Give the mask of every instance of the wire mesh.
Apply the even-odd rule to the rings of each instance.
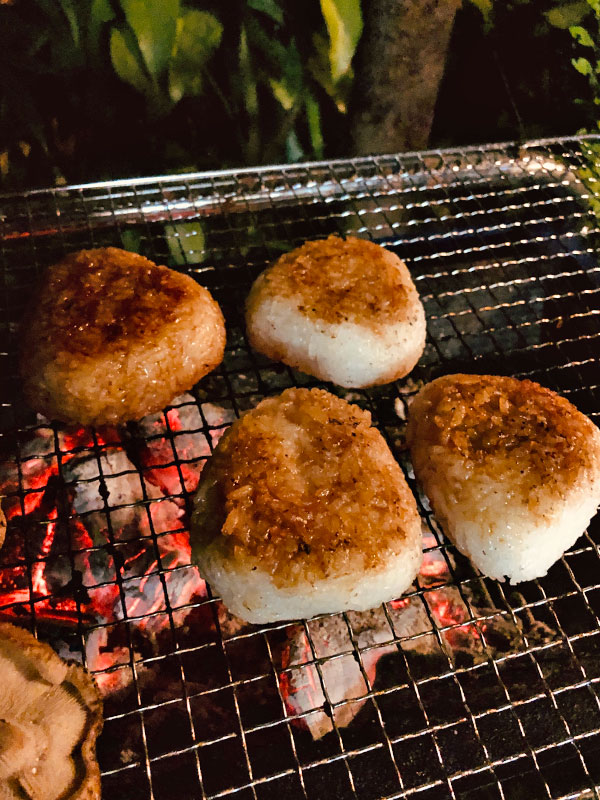
[[[2,359],[0,416],[2,493],[10,527],[0,557],[0,616],[29,628],[64,655],[82,662],[95,674],[105,699],[105,727],[97,747],[105,798],[227,797],[237,800],[356,798],[598,798],[600,779],[600,527],[597,520],[544,578],[515,586],[484,579],[444,537],[425,498],[417,492],[403,437],[408,402],[423,382],[453,371],[496,373],[533,378],[566,396],[595,421],[599,421],[600,282],[596,164],[600,138],[588,137],[257,169],[173,176],[61,188],[1,198],[0,230]],[[264,626],[248,625],[231,616],[189,562],[188,524],[191,499],[202,465],[229,422],[267,395],[319,382],[251,351],[244,334],[243,303],[251,282],[275,257],[306,240],[334,233],[370,238],[394,250],[410,268],[427,313],[428,335],[424,355],[410,377],[382,387],[352,392],[326,387],[368,409],[404,469],[423,516],[425,563],[407,596],[365,613],[348,613]],[[21,400],[18,373],[19,322],[36,280],[47,266],[75,248],[122,246],[192,275],[214,293],[227,319],[228,342],[223,365],[161,413],[123,427],[86,430],[56,425],[33,414]]]

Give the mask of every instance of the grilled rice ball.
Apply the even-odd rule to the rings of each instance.
[[[346,387],[362,387],[390,382],[409,373],[418,361],[424,349],[426,330],[425,313],[407,267],[395,254],[372,242],[350,237],[346,240],[331,235],[327,240],[310,241],[282,257],[255,280],[247,301],[246,322],[251,346],[266,355],[319,378]]]
[[[466,375],[444,376],[423,387],[411,405],[407,432],[415,473],[447,535],[484,575],[501,580],[506,576],[514,583],[542,576],[585,530],[600,501],[600,431],[585,415],[556,393],[533,382],[506,377]]]
[[[371,426],[370,414],[322,390],[293,389],[265,400],[235,423],[221,440],[201,476],[192,519],[192,554],[202,573],[233,613],[254,624],[310,616],[320,613],[368,609],[400,595],[413,582],[422,560],[420,520],[414,499],[400,469],[380,433]]]
[[[180,393],[187,390],[222,361],[225,343],[224,321],[219,307],[208,291],[190,277],[154,263],[139,255],[112,247],[75,252],[48,270],[24,326],[21,370],[26,398],[34,409],[49,418],[83,424],[121,423],[161,409]]]

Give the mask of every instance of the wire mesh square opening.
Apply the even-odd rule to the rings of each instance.
[[[597,519],[544,578],[515,586],[482,577],[444,536],[426,498],[418,492],[403,440],[408,404],[423,382],[453,372],[495,373],[531,378],[561,393],[597,422],[599,417],[600,291],[597,160],[600,137],[588,137],[321,163],[121,181],[35,192],[0,198],[1,330],[0,472],[9,532],[0,554],[0,618],[20,624],[93,672],[104,697],[105,729],[97,745],[105,797],[142,798],[301,798],[305,799],[598,797],[600,750],[600,526]],[[252,280],[276,257],[307,240],[335,233],[369,238],[390,248],[407,263],[425,306],[428,330],[425,353],[409,377],[385,386],[355,391],[327,388],[369,410],[417,494],[423,522],[424,563],[408,593],[367,613],[351,612],[264,626],[249,625],[231,615],[190,562],[189,511],[202,467],[230,422],[262,399],[292,386],[319,386],[319,381],[252,352],[245,336],[243,304]],[[23,403],[18,375],[19,323],[35,283],[46,267],[76,248],[122,246],[193,276],[213,293],[225,313],[228,339],[224,364],[162,412],[124,426],[93,429],[59,425],[38,417]]]

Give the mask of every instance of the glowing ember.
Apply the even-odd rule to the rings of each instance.
[[[295,626],[288,628],[289,643],[283,648],[281,660],[280,688],[287,712],[295,726],[309,731],[314,739],[319,739],[333,730],[333,720],[339,728],[348,725],[366,702],[368,693],[376,688],[378,662],[383,657],[402,659],[401,651],[422,658],[443,658],[444,650],[449,658],[466,657],[474,664],[486,659],[485,648],[509,648],[520,633],[511,620],[499,617],[494,623],[494,641],[482,642],[482,634],[489,630],[488,624],[475,624],[471,621],[468,608],[453,580],[451,569],[455,569],[452,555],[440,548],[432,534],[426,531],[423,538],[424,558],[417,582],[421,591],[394,600],[387,604],[387,615],[381,608],[366,612],[354,612],[308,622],[312,646],[303,627]],[[333,719],[327,705],[326,698],[334,705]],[[359,662],[354,658],[357,646],[360,653]],[[437,645],[441,639],[443,650]]]
[[[346,619],[340,615],[308,621],[312,647],[303,628],[293,625],[288,629],[289,643],[282,651],[282,671],[280,675],[280,689],[286,705],[286,710],[295,725],[309,731],[315,740],[334,730],[331,714],[324,709],[326,697],[334,705],[333,716],[338,727],[345,727],[354,719],[366,701],[366,696],[375,684],[377,665],[382,657],[398,652],[390,626],[381,608],[366,612],[347,612]],[[360,651],[360,661],[355,660],[353,639]],[[314,656],[322,661],[318,670],[314,662]]]
[[[48,586],[44,575],[45,565],[45,561],[39,560],[34,565],[32,569],[32,589],[34,593],[43,596],[49,594]],[[48,522],[46,534],[41,545],[39,554],[40,560],[49,554],[54,538],[56,530],[56,519],[58,515],[57,509],[53,508],[48,515],[52,521]]]
[[[82,618],[104,624],[126,619],[147,636],[153,636],[170,623],[165,609],[185,607],[196,597],[205,597],[207,586],[191,563],[185,496],[195,490],[205,459],[233,416],[221,408],[206,403],[201,412],[190,396],[182,397],[180,405],[138,423],[139,436],[118,428],[58,430],[40,426],[20,451],[20,462],[11,461],[0,464],[0,491],[6,496],[3,503],[9,524],[5,546],[0,553],[0,613],[11,617],[31,613],[29,605],[33,600],[38,621],[46,619],[63,624],[78,624]],[[106,692],[119,689],[130,680],[130,671],[114,670],[128,650],[100,626],[86,642],[86,660]]]

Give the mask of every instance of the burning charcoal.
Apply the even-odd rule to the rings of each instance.
[[[207,454],[204,449],[206,444],[206,437],[198,433],[207,426],[211,429],[210,436],[220,438],[222,431],[212,429],[221,427],[231,423],[235,417],[233,411],[211,403],[203,403],[199,408],[194,398],[190,395],[182,395],[173,401],[166,414],[161,413],[144,417],[138,424],[141,433],[147,438],[163,435],[182,433],[183,437],[174,437],[177,444],[180,438],[186,441],[189,447],[188,458],[198,458]]]
[[[220,601],[214,604],[217,612],[218,623],[221,635],[224,641],[248,632],[254,630],[254,626],[231,613],[227,607]]]
[[[184,430],[197,430],[203,427],[204,423],[194,397],[186,393],[175,398],[170,405],[169,410],[165,413],[161,412],[144,416],[137,424],[140,431],[146,437],[164,434],[169,428],[173,431]]]
[[[380,607],[366,612],[348,612],[347,616],[352,628],[354,638],[360,651],[360,658],[371,689],[375,685],[377,663],[381,657],[387,654],[393,654],[397,652],[397,645],[392,642],[394,636],[383,608]]]
[[[124,451],[115,449],[102,452],[100,456],[73,459],[65,467],[65,478],[74,485],[73,509],[81,516],[105,508],[105,497],[108,514],[89,514],[86,518],[86,524],[95,541],[100,531],[102,537],[106,538],[107,516],[109,516],[114,538],[123,540],[150,533],[147,506],[156,532],[171,531],[181,528],[179,520],[183,513],[182,507],[173,501],[163,500],[163,493],[148,479],[143,487],[139,473]],[[145,500],[156,500],[160,498],[163,502],[146,505]],[[99,464],[104,478],[99,476]]]
[[[425,588],[422,596],[404,597],[388,604],[388,615],[393,627],[392,631],[383,607],[362,613],[350,612],[346,615],[352,630],[352,637],[343,616],[337,616],[308,621],[312,647],[302,626],[289,627],[290,640],[282,658],[281,686],[289,715],[296,717],[295,724],[308,728],[314,739],[319,739],[334,728],[326,707],[326,698],[336,706],[335,719],[338,727],[348,726],[366,700],[365,696],[375,685],[378,661],[384,656],[396,653],[399,644],[402,649],[424,658],[438,660],[442,655],[437,638],[433,633],[434,625],[442,629],[441,640],[448,658],[474,664],[487,659],[491,648],[493,653],[508,652],[522,636],[521,626],[505,615],[496,615],[493,620],[477,625],[473,624],[465,599],[470,603],[473,615],[486,616],[487,604],[476,607],[476,598],[467,586],[463,588],[464,598],[452,582],[449,564],[454,567],[453,556],[433,547],[436,540],[429,533],[424,542],[426,551],[418,582]],[[360,651],[360,663],[356,660],[353,639]],[[320,658],[320,672],[312,661]]]
[[[73,502],[75,510],[80,514],[103,509],[106,504],[112,508],[129,504],[140,498],[141,484],[139,474],[125,452],[119,448],[102,451],[98,456],[89,452],[82,456],[73,459],[64,467],[64,476],[67,484],[73,484],[74,492]],[[105,488],[100,485],[103,481]]]
[[[142,478],[139,470],[124,450],[115,446],[93,451],[90,431],[86,429],[59,433],[65,449],[61,476],[55,457],[48,455],[51,429],[41,429],[46,435],[35,436],[27,444],[27,469],[22,470],[22,488],[15,483],[18,473],[10,464],[2,477],[5,483],[25,490],[25,513],[18,527],[12,524],[7,551],[13,564],[9,592],[5,593],[6,603],[28,602],[30,573],[34,596],[41,598],[35,609],[40,617],[70,614],[75,623],[82,611],[100,621],[113,621],[134,616],[139,627],[139,618],[148,617],[143,626],[146,635],[154,634],[170,623],[164,611],[169,604],[174,608],[186,607],[194,596],[206,596],[205,583],[190,564],[189,536],[183,524],[184,504],[182,498],[168,498],[150,470]],[[17,565],[25,555],[22,551],[25,537],[27,541],[27,560],[33,562],[30,571]],[[111,649],[107,648],[101,660],[104,666],[111,665]],[[92,665],[99,660],[91,649],[88,659]],[[19,504],[13,515],[21,516],[24,508]],[[20,542],[20,550],[13,552],[12,543]],[[41,491],[27,494],[27,489],[39,487]],[[116,581],[122,576],[121,588]]]
[[[228,424],[233,421],[234,415],[232,411],[210,403],[201,404],[202,414],[191,395],[182,395],[173,402],[173,407],[164,414],[148,415],[137,424],[145,441],[141,456],[144,466],[151,470],[146,479],[153,482],[167,495],[179,495],[183,489],[188,492],[195,491],[206,457],[210,455],[211,449],[206,431],[206,423],[211,429],[208,435],[214,448]],[[179,469],[174,463],[179,459]]]
[[[312,652],[304,628],[295,626],[290,629],[290,640],[282,654],[282,666],[283,670],[280,674],[280,686],[288,715],[294,717],[303,714],[307,715],[294,720],[294,724],[309,730],[314,740],[318,740],[333,729],[330,717],[324,708],[326,699],[316,665],[309,663],[312,659]],[[291,669],[286,669],[291,665],[300,663],[304,665]],[[315,710],[311,715],[306,713]]]
[[[45,488],[51,476],[58,474],[58,462],[53,452],[54,448],[54,432],[48,428],[41,428],[35,431],[35,436],[20,447],[19,462],[15,459],[0,462],[0,493],[9,496],[4,498],[2,504],[8,520],[23,513],[20,498],[12,495],[21,489],[26,491],[23,497],[23,504],[26,514],[30,513],[40,506],[43,498]]]
[[[122,560],[123,592],[128,616],[142,617],[166,608],[167,599],[158,572],[159,568],[166,570],[165,578],[170,602],[177,606],[185,605],[197,594],[204,595],[206,586],[196,571],[180,571],[175,568],[190,565],[189,535],[182,528],[183,505],[174,500],[165,498],[159,488],[148,481],[143,488],[139,474],[125,452],[120,450],[110,450],[100,454],[100,463],[107,492],[107,503],[112,530],[112,539],[123,543],[118,552]],[[103,489],[99,478],[96,460],[85,459],[69,462],[70,476],[76,481],[73,505],[78,514],[98,508],[103,502]],[[90,514],[85,523],[97,544],[109,541],[105,514]],[[145,624],[146,630],[153,631],[165,625],[165,618],[161,615],[149,618]],[[124,615],[119,601],[115,606],[114,619],[120,619]],[[95,573],[95,583],[102,583],[107,577]],[[144,503],[144,488],[147,499],[156,501],[149,504]],[[97,560],[91,557],[92,574]],[[157,536],[155,545],[151,532]]]
[[[389,613],[395,635],[400,641],[402,649],[427,653],[429,648],[428,638],[421,635],[432,631],[432,624],[421,598],[417,597],[403,598],[389,603]]]
[[[315,740],[321,738],[333,729],[333,724],[326,705],[325,700],[338,705],[335,712],[336,726],[343,727],[349,725],[366,701],[366,695],[374,683],[377,663],[382,656],[396,651],[396,645],[378,647],[374,646],[389,641],[393,636],[383,613],[375,610],[367,612],[351,612],[349,616],[354,634],[361,647],[375,647],[360,653],[360,664],[356,659],[348,626],[344,618],[338,615],[315,620],[308,623],[312,643],[312,649],[303,627],[290,627],[290,644],[283,650],[282,665],[284,669],[280,677],[282,692],[290,716],[305,715],[295,720],[295,724],[308,729]],[[324,658],[319,671],[313,661],[313,647],[316,658]],[[290,669],[285,668],[295,664],[300,666]],[[348,704],[343,702],[352,699],[356,701]],[[366,675],[370,686],[365,681],[363,670]]]
[[[0,547],[2,547],[5,538],[6,530],[6,518],[3,512],[0,507]]]
[[[87,668],[93,673],[97,684],[101,692],[105,696],[121,691],[129,687],[133,678],[132,670],[128,667],[131,658],[139,659],[139,653],[133,651],[131,654],[127,643],[111,642],[111,629],[106,627],[92,629],[87,635],[85,647]],[[140,665],[136,665],[136,673],[140,673]]]
[[[79,455],[82,450],[91,448],[94,444],[94,438],[91,429],[81,428],[74,429],[70,428],[62,429],[56,432],[51,427],[39,427],[33,431],[30,439],[20,444],[18,461],[14,458],[0,463],[0,492],[9,495],[3,503],[9,519],[23,513],[27,515],[39,508],[43,501],[45,490],[53,476],[57,476],[59,471],[57,453],[60,452],[63,465]],[[108,441],[120,441],[118,430],[104,428],[101,434],[96,431],[96,441],[101,444]],[[19,489],[23,491],[23,509],[19,497],[10,497],[11,494],[16,493]]]
[[[153,531],[156,535],[169,533],[180,530],[182,526],[182,518],[184,514],[183,502],[179,498],[175,499],[163,499],[162,494],[157,491],[156,487],[148,486],[148,495],[156,498],[156,502],[151,503],[148,508],[152,522],[152,527]],[[143,531],[150,532],[148,520],[146,515],[145,520],[140,520],[141,528]]]

